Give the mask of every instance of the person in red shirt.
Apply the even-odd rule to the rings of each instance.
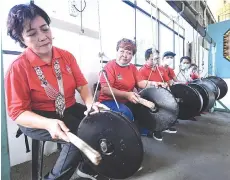
[[[168,86],[169,77],[168,77],[163,68],[159,66],[159,51],[157,50],[156,49],[154,53],[152,50],[152,48],[146,50],[145,55],[146,62],[139,70],[141,77],[144,80],[148,80],[149,84],[153,86],[161,86],[165,87]]]
[[[111,60],[105,65],[104,70],[106,76],[102,76],[100,80],[101,88],[98,99],[103,104],[104,104],[112,110],[114,111],[123,113],[130,120],[134,121],[138,128],[138,121],[135,117],[135,104],[139,101],[138,99],[139,95],[134,91],[135,87],[138,88],[145,88],[147,81],[142,80],[136,67],[131,63],[130,63],[132,59],[136,52],[136,47],[135,43],[131,40],[124,38],[118,41],[116,51],[117,49],[116,59]],[[106,78],[108,79],[109,84],[107,83]],[[112,98],[114,93],[115,98],[116,99]],[[111,91],[110,89],[111,86]]]
[[[50,27],[50,19],[46,12],[34,4],[30,4],[20,4],[12,7],[9,13],[7,23],[7,33],[11,38],[20,44],[25,50],[11,65],[8,70],[5,77],[5,81],[7,108],[8,112],[10,118],[17,123],[23,133],[31,138],[43,141],[52,141],[64,144],[56,163],[51,171],[46,175],[44,179],[70,179],[70,178],[79,164],[78,174],[82,176],[86,175],[91,179],[95,180],[95,178],[89,174],[91,170],[83,161],[78,148],[71,144],[65,132],[71,131],[76,134],[80,121],[85,117],[84,112],[87,114],[91,109],[92,104],[94,110],[98,113],[98,106],[101,107],[101,103],[93,103],[93,98],[86,81],[73,55],[68,51],[52,46],[52,35]],[[86,106],[76,103],[75,94],[75,89],[79,92]],[[83,173],[83,166],[85,171]]]
[[[178,80],[175,74],[173,69],[169,66],[172,64],[173,64],[174,58],[176,54],[170,51],[168,51],[164,53],[162,57],[162,66],[160,67],[164,68],[164,69],[168,76],[170,81],[170,85],[174,83],[172,82],[178,82]]]
[[[159,52],[158,50],[154,50],[154,52],[151,47],[150,49],[147,49],[145,53],[145,58],[146,62],[144,66],[142,66],[139,70],[142,80],[147,80],[149,84],[157,87],[159,86],[163,87],[167,87],[169,84],[169,78],[163,67],[159,67]],[[162,133],[163,132],[157,131],[153,132],[152,131],[152,135],[156,140],[161,141],[163,140]],[[175,133],[177,132],[175,128],[171,127],[170,128],[164,131],[165,132],[171,133]]]

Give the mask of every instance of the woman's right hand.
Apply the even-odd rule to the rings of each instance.
[[[140,102],[139,101],[138,97],[140,97],[137,93],[133,92],[127,92],[126,95],[126,99],[127,99],[131,102],[136,104],[136,103]]]
[[[50,134],[53,139],[61,139],[67,142],[70,142],[68,136],[65,134],[70,131],[69,130],[66,126],[63,121],[56,119],[49,119],[49,123],[47,123],[47,128],[46,128],[47,130]]]

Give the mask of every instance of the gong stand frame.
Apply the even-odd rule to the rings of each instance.
[[[214,111],[223,112],[225,112],[230,113],[230,109],[225,105],[224,104],[224,103],[219,100],[218,99],[215,103],[214,107]],[[223,108],[217,108],[217,103],[221,105]]]

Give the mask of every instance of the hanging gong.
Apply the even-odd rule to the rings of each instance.
[[[198,90],[193,88],[199,97],[201,105],[200,104],[199,112],[201,112],[203,105],[203,99],[201,95]]]
[[[202,84],[201,84],[192,83],[188,85],[192,87],[192,88],[196,88],[199,91],[203,98],[203,104],[204,102],[203,108],[201,112],[204,112],[209,110],[214,106],[216,99],[215,101],[215,96],[214,94],[206,85]]]
[[[205,79],[207,79],[211,80],[213,82],[219,87],[220,93],[219,97],[217,98],[218,100],[222,98],[226,95],[228,91],[228,87],[227,84],[222,78],[214,76],[210,76]]]
[[[218,98],[220,94],[220,90],[216,84],[212,81],[208,79],[199,79],[192,81],[193,84],[193,82],[199,84],[203,84],[207,86],[214,94],[215,95],[215,99],[219,99]]]
[[[84,117],[79,126],[78,133],[78,137],[85,141],[87,143],[93,148],[101,154],[102,158],[100,163],[97,167],[89,161],[85,156],[86,160],[96,172],[108,178],[120,179],[124,179],[129,177],[133,175],[140,168],[143,158],[143,147],[140,134],[136,129],[135,124],[119,113],[111,111],[102,111],[98,113]]]
[[[140,91],[140,93],[139,93],[141,97],[152,102],[156,105],[156,110],[157,111],[153,112],[148,108],[140,104],[137,104],[136,113],[135,113],[139,123],[141,127],[146,128],[153,131],[162,131],[168,128],[176,122],[178,115],[179,111],[179,107],[177,102],[173,95],[172,96],[171,92],[164,88],[160,88],[150,87]]]
[[[211,88],[209,88],[204,84],[199,84],[207,91],[208,95],[209,99],[208,97],[209,102],[207,107],[205,111],[207,111],[211,109],[214,105],[216,100],[215,98],[215,94],[209,89]]]
[[[192,87],[192,88],[197,90],[200,94],[202,96],[203,104],[203,105],[200,112],[205,112],[203,111],[207,110],[207,107],[209,103],[209,96],[208,92],[202,85],[193,83],[189,83],[191,84],[188,84],[188,86]]]
[[[195,90],[191,87],[188,86],[184,84],[176,84],[170,87],[172,93],[177,100],[179,104],[179,113],[178,118],[183,120],[187,120],[194,117],[199,114],[202,104],[200,97],[196,90]]]

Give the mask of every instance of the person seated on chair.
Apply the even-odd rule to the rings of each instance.
[[[199,74],[198,66],[197,65],[192,63],[190,66],[189,71],[190,69],[190,74],[191,80],[195,80],[201,78]]]
[[[116,49],[117,51],[116,55],[116,59],[109,61],[105,66],[103,72],[105,72],[105,76],[101,76],[100,82],[101,88],[99,95],[99,102],[105,105],[114,111],[123,113],[128,119],[134,121],[139,128],[138,122],[135,118],[135,104],[138,103],[138,94],[134,91],[135,87],[144,89],[147,81],[143,81],[139,75],[137,68],[131,63],[130,63],[132,59],[136,52],[136,46],[133,41],[129,39],[124,38],[118,41]],[[108,80],[109,84],[107,84],[106,77]],[[114,93],[115,98],[116,99],[112,98]],[[110,91],[110,86],[112,91]]]
[[[52,33],[50,27],[51,20],[45,11],[31,2],[30,4],[18,4],[11,8],[8,15],[7,26],[7,32],[10,37],[17,42],[25,49],[15,60],[10,66],[6,74],[5,79],[7,110],[10,118],[17,123],[23,133],[33,139],[44,141],[51,141],[63,144],[60,154],[52,170],[46,175],[44,179],[61,179],[66,180],[70,179],[77,167],[79,167],[77,172],[79,176],[89,179],[96,180],[90,173],[94,173],[83,161],[79,149],[69,142],[66,132],[70,131],[75,134],[77,133],[78,125],[84,117],[90,110],[91,104],[95,112],[98,112],[98,108],[102,105],[98,102],[93,104],[93,98],[86,81],[80,69],[74,56],[69,52],[52,45]],[[75,94],[76,89],[79,93],[86,106],[76,102]]]
[[[160,59],[159,55],[159,51],[157,50],[152,51],[152,48],[145,50],[145,58],[146,62],[139,70],[140,75],[143,80],[147,80],[151,87],[152,86],[157,86],[155,87],[161,86],[166,87],[170,84],[168,84],[169,78],[162,67],[159,66],[159,59]]]
[[[157,86],[167,87],[169,82],[169,78],[163,67],[159,67],[159,51],[157,50],[152,51],[152,48],[148,49],[147,49],[145,53],[145,58],[146,62],[144,66],[142,66],[139,70],[139,72],[143,80],[147,80],[150,85]],[[162,133],[158,131],[156,131],[153,133],[153,137],[157,140],[161,141],[162,139]],[[170,133],[175,133],[177,132],[175,128],[171,127],[168,129],[164,131]]]
[[[191,58],[188,56],[183,56],[182,58],[181,56],[180,63],[180,70],[177,77],[178,81],[185,83],[187,83],[191,81],[190,72],[189,67],[190,69],[191,63]]]
[[[174,58],[176,55],[176,54],[170,51],[166,51],[166,53],[165,51],[162,57],[162,63],[161,67],[163,67],[168,76],[170,81],[170,84],[171,86],[174,82],[178,82],[178,80],[173,69],[169,66],[173,64]]]
[[[177,79],[182,82],[187,84],[188,83],[196,79],[200,78],[200,77],[198,73],[198,68],[196,64],[192,64],[191,62],[191,58],[188,56],[183,56],[180,60],[180,73],[179,71],[178,77]]]

